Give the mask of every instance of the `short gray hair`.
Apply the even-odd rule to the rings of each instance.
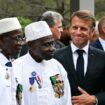
[[[53,11],[46,11],[46,12],[42,14],[41,20],[46,21],[48,23],[49,27],[53,27],[57,22],[59,20],[63,21],[63,17],[60,13]]]

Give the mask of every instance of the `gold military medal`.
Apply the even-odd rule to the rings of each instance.
[[[35,90],[34,86],[32,84],[29,89],[31,91],[29,92],[34,92]]]
[[[9,79],[10,76],[9,75],[7,67],[6,70],[5,79]]]
[[[9,79],[9,77],[10,77],[8,73],[6,71],[5,78],[5,79]]]

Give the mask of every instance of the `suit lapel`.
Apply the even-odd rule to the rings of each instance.
[[[71,77],[72,75],[73,80],[74,80],[76,88],[78,85],[78,81],[75,71],[74,63],[73,58],[71,47],[72,46],[69,46],[67,51],[66,58],[65,58],[67,61],[67,65],[69,69],[69,73]]]
[[[70,69],[71,72],[74,72],[75,71],[73,59],[71,48],[69,45],[66,56],[67,58],[66,57],[67,61],[68,65],[67,63],[69,69]]]
[[[88,77],[90,71],[91,72],[93,65],[94,67],[95,59],[95,55],[93,51],[93,48],[91,47],[89,47],[88,55],[88,59],[87,70],[85,76],[85,81]]]
[[[98,48],[102,50],[103,50],[103,48],[98,38],[96,42],[97,48]]]

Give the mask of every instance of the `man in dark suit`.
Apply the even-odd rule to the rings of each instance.
[[[95,19],[93,15],[88,11],[84,10],[79,10],[81,11],[77,11],[72,14],[70,22],[70,26],[69,30],[71,37],[71,41],[70,45],[55,52],[54,57],[55,58],[59,61],[60,61],[63,66],[64,66],[68,73],[69,80],[71,85],[72,99],[72,101],[73,105],[105,105],[105,66],[105,53],[102,51],[92,47],[92,46],[89,45],[89,40],[90,36],[94,33],[95,21]],[[84,70],[83,79],[81,80],[82,82],[79,81],[80,79],[76,72],[77,66],[76,67],[78,56],[77,51],[78,49],[83,51],[84,66],[83,68]],[[83,66],[83,65],[80,65],[80,67]]]
[[[102,45],[99,39],[99,37],[95,42],[91,44],[92,46],[101,50],[104,50]]]
[[[95,42],[91,44],[92,46],[101,50],[105,51],[105,16],[103,16],[99,21],[98,26],[98,30],[99,34],[98,38]]]

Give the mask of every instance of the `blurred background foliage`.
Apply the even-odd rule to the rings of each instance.
[[[37,21],[39,19],[43,12],[47,11],[48,10],[52,10],[57,11],[63,15],[65,22],[63,23],[67,23],[69,21],[70,13],[70,0],[0,0],[0,19],[8,17],[15,17],[15,16],[17,17],[18,16],[24,30],[25,25],[26,25],[33,21]]]
[[[33,21],[28,18],[25,18],[21,16],[18,16],[19,21],[22,26],[23,32],[25,27],[25,26],[32,22]]]
[[[70,0],[0,0],[0,19],[8,17],[15,17],[15,16],[19,18],[21,25],[22,23],[23,30],[25,26],[33,21],[37,21],[39,19],[43,12],[47,11],[48,10],[52,10],[57,11],[62,14],[62,17],[63,15],[65,21],[64,22],[65,27],[67,24],[68,26],[70,15]],[[105,0],[95,0],[95,14],[97,21],[101,16],[105,15],[105,4],[104,6]]]
[[[103,16],[105,16],[105,0],[95,0],[95,15],[97,20]]]

